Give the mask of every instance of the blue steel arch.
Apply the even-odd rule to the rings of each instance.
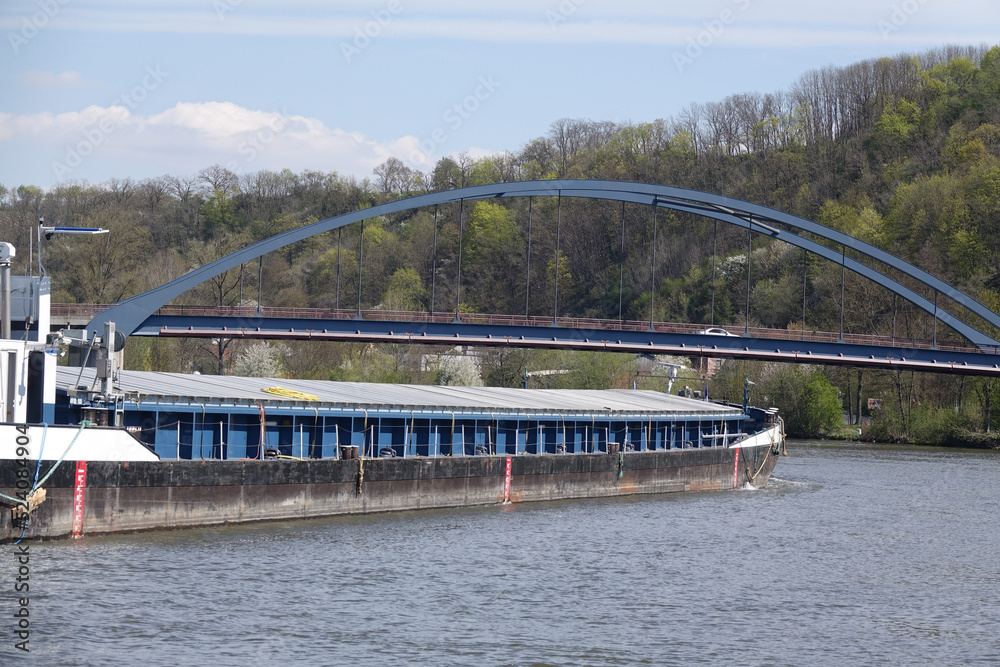
[[[993,326],[1000,328],[1000,316],[968,295],[921,269],[876,247],[848,235],[800,217],[734,198],[671,186],[617,181],[560,179],[540,181],[521,181],[477,186],[420,195],[333,217],[274,236],[227,255],[147,292],[124,300],[99,314],[86,327],[93,334],[100,334],[106,321],[114,321],[117,330],[128,336],[161,307],[188,290],[224,272],[265,254],[316,235],[367,219],[393,213],[466,200],[514,197],[561,196],[639,203],[700,215],[752,230],[805,249],[875,282],[927,312],[978,346],[995,348],[1000,342],[960,320],[914,291],[874,269],[825,246],[787,230],[773,227],[765,223],[778,223],[828,240],[886,264],[958,303]]]

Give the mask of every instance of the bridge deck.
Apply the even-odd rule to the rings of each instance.
[[[750,327],[747,331],[730,326],[729,336],[699,334],[706,324],[653,322],[612,320],[589,318],[549,317],[464,313],[457,322],[453,312],[402,312],[374,310],[357,311],[353,309],[255,308],[196,306],[165,306],[133,333],[142,336],[307,340],[539,348],[610,351],[630,353],[750,359],[978,375],[1000,375],[1000,349],[977,347],[959,342],[886,336],[848,333]],[[79,304],[54,304],[53,322],[87,322],[107,306]]]

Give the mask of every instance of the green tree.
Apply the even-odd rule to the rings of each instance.
[[[356,247],[344,243],[338,250],[336,246],[324,252],[316,259],[308,272],[310,303],[313,307],[338,308],[344,309],[356,307],[357,298],[358,259]]]
[[[469,216],[464,235],[462,266],[463,280],[468,286],[466,294],[470,305],[479,312],[503,313],[512,312],[515,301],[523,292],[522,268],[524,259],[524,243],[515,223],[513,211],[491,201],[478,202]]]
[[[985,113],[995,112],[1000,104],[1000,46],[995,46],[986,53],[981,62],[972,85],[972,95],[978,109]]]
[[[235,203],[225,190],[220,188],[215,190],[211,196],[201,205],[202,235],[204,239],[211,239],[224,232],[234,230],[236,225],[236,207]]]
[[[507,387],[521,387],[525,372],[535,356],[534,351],[529,349],[506,347],[499,348],[487,348],[480,355],[483,381],[486,386]]]
[[[840,426],[842,410],[837,394],[837,390],[824,374],[817,372],[811,372],[802,392],[801,407],[802,421],[801,429],[803,433],[819,435],[831,432]]]
[[[71,295],[79,303],[113,303],[142,291],[149,286],[145,277],[147,262],[152,251],[152,238],[150,232],[123,211],[112,209],[87,217],[83,226],[104,228],[110,230],[106,234],[84,237],[54,237],[49,246],[53,253],[55,284],[54,289]]]
[[[911,143],[911,136],[916,128],[919,117],[919,110],[916,105],[902,98],[896,104],[885,109],[880,119],[876,122],[867,143],[874,159],[884,162],[890,162],[904,155]]]
[[[407,268],[400,268],[392,275],[382,296],[381,302],[384,309],[392,311],[424,311],[427,307],[428,291],[424,288],[419,274],[413,269]]]
[[[758,367],[755,386],[751,394],[751,404],[776,406],[785,422],[786,431],[793,436],[814,437],[831,432],[841,424],[842,409],[836,388],[824,374],[812,367],[800,365],[769,363]]]

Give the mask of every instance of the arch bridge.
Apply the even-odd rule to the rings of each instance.
[[[273,236],[204,265],[175,280],[115,304],[92,319],[85,328],[93,335],[100,335],[109,320],[123,335],[331,340],[431,344],[535,347],[774,360],[797,363],[818,363],[981,375],[1000,375],[1000,341],[978,327],[1000,330],[1000,316],[968,295],[923,270],[868,243],[806,219],[731,197],[661,185],[613,181],[560,179],[489,184],[420,195],[333,217]],[[640,323],[611,320],[582,320],[558,317],[558,283],[555,287],[552,318],[466,315],[459,312],[461,289],[461,252],[460,248],[454,313],[391,313],[360,310],[322,313],[282,313],[263,308],[248,312],[222,308],[200,313],[164,309],[167,303],[199,284],[268,253],[316,235],[379,216],[457,202],[463,212],[465,202],[518,197],[557,197],[556,263],[558,267],[562,198],[583,198],[639,204],[702,216],[747,230],[748,257],[754,233],[787,243],[820,257],[877,284],[934,317],[934,336],[924,344],[887,337],[852,337],[843,333],[843,277],[841,291],[841,331],[833,336],[795,336],[795,331],[750,329],[748,320],[740,336],[698,333],[705,325],[688,327],[653,322],[652,311],[655,290],[651,291],[650,320]],[[875,261],[934,294],[931,300],[881,271],[847,254],[849,248],[853,254]],[[938,322],[960,335],[968,343],[948,346],[938,345]],[[978,319],[976,327],[939,305],[939,297],[944,297]],[[654,256],[650,288],[656,285]],[[814,239],[830,242],[832,248]]]

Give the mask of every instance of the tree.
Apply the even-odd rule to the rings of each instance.
[[[750,397],[751,404],[777,407],[784,420],[786,430],[790,435],[804,437],[815,437],[834,431],[841,423],[842,409],[836,388],[823,373],[810,366],[773,363],[765,363],[746,369],[748,377],[756,382]],[[726,364],[729,369],[726,375],[742,380],[738,373],[738,364]],[[731,392],[725,397],[732,401],[735,393],[742,390],[741,383],[731,383]]]
[[[841,425],[841,416],[842,412],[836,389],[825,375],[818,372],[813,372],[809,376],[802,393],[801,408],[802,418],[801,433],[817,435],[831,432]]]
[[[238,176],[233,172],[225,168],[218,164],[216,164],[202,170],[198,174],[198,178],[206,188],[207,194],[211,194],[221,191],[223,195],[228,197],[233,196],[238,192]]]
[[[256,271],[243,271],[239,269],[230,269],[209,279],[199,289],[210,288],[212,305],[223,306],[238,306],[242,287],[246,287],[248,291],[255,288],[257,283]],[[246,246],[246,239],[241,234],[224,233],[203,243],[196,240],[190,242],[186,252],[191,268],[197,268],[228,255]]]
[[[522,274],[524,243],[515,223],[512,211],[494,202],[483,201],[476,204],[466,226],[463,244],[463,278],[468,284],[467,297],[473,308],[482,312],[503,313],[510,312],[516,299],[523,293]]]
[[[106,228],[110,232],[90,237],[55,237],[49,242],[54,258],[53,273],[58,290],[71,294],[76,301],[82,303],[114,303],[126,297],[140,292],[148,286],[145,277],[147,260],[152,250],[152,239],[149,231],[124,212],[112,209],[86,218],[84,226]]]
[[[409,194],[413,180],[413,173],[399,158],[391,157],[373,169],[373,173],[376,178],[376,186],[385,195],[392,193]]]
[[[243,267],[239,269],[230,269],[214,276],[197,288],[194,293],[209,294],[214,306],[245,306],[250,302],[249,294],[257,295],[255,289],[258,284],[256,271],[243,271]],[[225,233],[204,242],[191,240],[187,254],[194,267],[202,266],[236,251],[245,246],[245,238],[240,235]],[[211,339],[208,350],[217,363],[217,372],[220,376],[225,373],[225,364],[233,346],[238,344],[234,338],[223,337]],[[258,306],[254,298],[253,305]]]
[[[220,188],[215,190],[201,206],[202,233],[203,238],[209,240],[221,234],[236,231],[236,206],[234,201],[225,190]]]
[[[420,276],[414,269],[406,268],[400,268],[392,275],[382,296],[381,304],[384,309],[392,311],[421,311],[426,310],[427,306],[428,291],[423,287]]]
[[[481,354],[480,359],[483,381],[486,386],[507,387],[520,387],[524,378],[524,373],[532,362],[534,355],[532,350],[520,348],[504,347],[500,348],[487,348]]]
[[[433,189],[437,191],[441,191],[453,189],[461,187],[462,174],[458,164],[451,157],[444,157],[437,162],[431,176],[431,181]]]
[[[423,379],[419,371],[421,356],[412,346],[392,344],[381,345],[365,344],[349,344],[344,347],[343,360],[339,367],[333,369],[329,374],[329,379],[335,381],[393,383],[413,383]]]
[[[484,385],[475,359],[469,356],[459,355],[447,355],[440,358],[438,384],[444,386],[459,386],[480,387]]]
[[[263,377],[276,378],[282,376],[283,368],[282,358],[291,351],[284,345],[264,341],[249,345],[236,355],[230,367],[230,374],[245,377]]]

